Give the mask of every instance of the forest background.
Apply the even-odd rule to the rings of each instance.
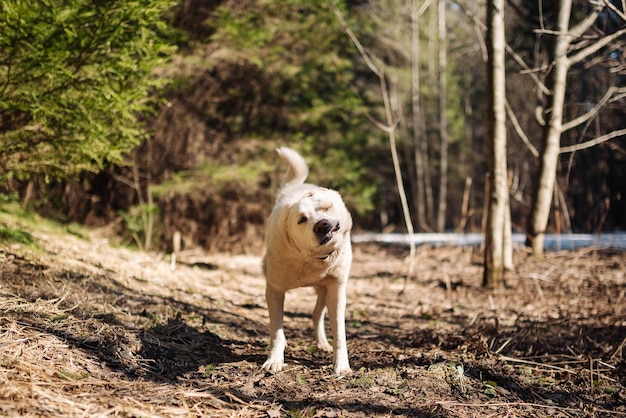
[[[15,200],[53,218],[104,228],[145,249],[171,250],[173,236],[179,231],[186,246],[200,246],[213,251],[259,251],[265,224],[282,171],[272,149],[283,144],[301,150],[311,164],[311,181],[341,190],[361,230],[406,231],[388,141],[389,130],[394,132],[412,220],[417,231],[482,231],[487,163],[485,4],[477,1],[443,2],[445,14],[434,1],[183,1],[42,1],[33,6],[17,0],[2,3],[0,46],[0,185],[4,201]],[[626,138],[622,135],[581,150],[574,146],[624,128],[626,120],[623,34],[584,60],[570,66],[563,118],[570,121],[593,110],[593,117],[561,134],[561,152],[548,231],[599,232],[626,229]],[[512,227],[524,233],[540,159],[543,125],[551,110],[542,87],[550,76],[559,2],[506,2],[508,135],[507,151]],[[623,3],[619,0],[604,3],[595,23],[571,49],[581,48],[624,29]],[[571,24],[582,21],[597,3],[575,1]],[[374,74],[348,34],[353,34],[384,74],[383,79]]]

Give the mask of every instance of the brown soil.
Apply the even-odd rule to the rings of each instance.
[[[331,355],[314,350],[310,313],[315,299],[311,288],[289,292],[286,300],[287,370],[273,375],[259,370],[266,354],[267,328],[263,281],[258,256],[190,253],[182,254],[175,272],[170,270],[169,257],[112,248],[103,240],[35,232],[39,249],[0,243],[0,416],[145,416],[324,417],[353,416],[462,417],[504,416],[513,417],[583,417],[626,416],[626,258],[623,252],[588,250],[548,254],[544,260],[533,259],[520,249],[516,255],[516,288],[494,292],[480,288],[482,270],[471,248],[419,249],[417,279],[405,283],[404,249],[357,245],[348,297],[348,346],[353,373],[338,377],[331,372]]]

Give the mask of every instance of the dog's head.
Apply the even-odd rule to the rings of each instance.
[[[313,253],[323,258],[343,246],[345,240],[349,240],[349,233],[352,227],[352,219],[339,194],[333,190],[321,188],[317,188],[304,193],[290,206],[286,220],[290,238],[293,244],[301,250]]]

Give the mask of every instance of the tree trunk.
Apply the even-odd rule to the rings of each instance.
[[[420,43],[419,10],[419,0],[411,0],[411,59],[412,63],[411,72],[411,88],[413,137],[415,150],[415,155],[416,187],[414,200],[416,208],[417,224],[423,230],[427,230],[426,200],[425,185],[424,179],[427,174],[424,164],[424,148],[425,138],[421,135],[422,129],[420,94]]]
[[[526,244],[532,248],[532,254],[538,257],[543,257],[545,232],[547,227],[556,177],[562,127],[563,111],[566,87],[566,79],[569,68],[569,62],[567,54],[570,43],[570,38],[568,34],[572,0],[561,0],[558,19],[558,26],[552,59],[554,65],[547,84],[552,93],[547,107],[550,111],[548,120],[544,128],[542,140],[543,147],[540,157],[539,171],[532,199],[532,204],[528,222]]]
[[[510,212],[508,194],[506,141],[506,123],[505,58],[504,14],[504,0],[490,0],[487,5],[487,45],[488,49],[487,76],[488,109],[487,120],[488,133],[487,138],[488,171],[487,216],[485,235],[485,252],[483,286],[495,289],[503,284],[506,273],[512,269],[512,252],[510,224]]]
[[[436,227],[438,232],[443,232],[445,228],[445,224],[447,207],[446,203],[447,193],[448,146],[447,121],[447,112],[446,114],[447,102],[446,98],[447,94],[446,72],[447,58],[446,50],[447,46],[446,37],[446,0],[439,0],[438,9],[438,18],[439,57],[439,115],[440,121],[439,125],[440,137],[440,151],[439,186],[438,205],[436,221]]]

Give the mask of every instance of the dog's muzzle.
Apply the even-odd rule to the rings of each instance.
[[[340,229],[340,224],[338,221],[329,219],[322,219],[313,226],[313,230],[320,244],[323,245],[329,242],[332,238],[334,233]]]

